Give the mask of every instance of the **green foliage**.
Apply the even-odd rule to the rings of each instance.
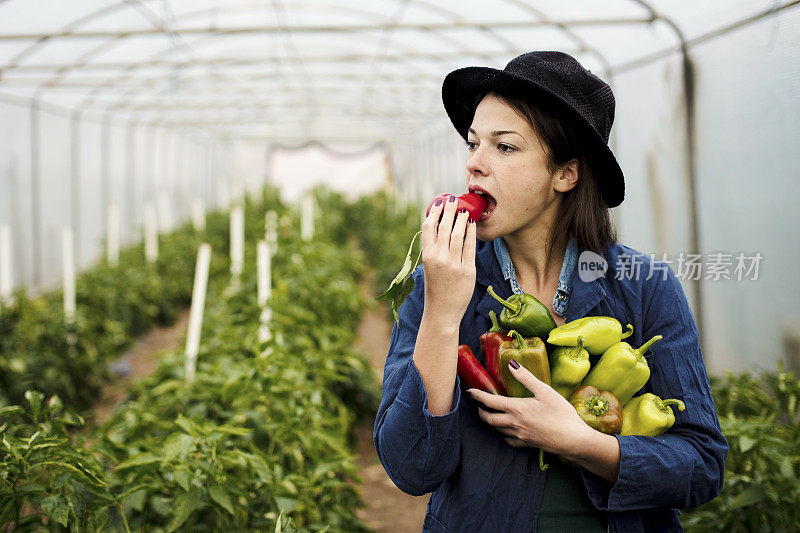
[[[784,372],[781,365],[776,373],[764,373],[759,377],[746,373],[728,373],[724,379],[712,377],[712,386],[723,432],[731,449],[727,458],[723,491],[720,496],[695,510],[683,514],[682,520],[688,531],[775,532],[800,531],[800,508],[797,504],[800,499],[800,382],[790,373]]]
[[[11,406],[0,408],[0,499],[0,523],[16,531],[39,530],[47,527],[70,526],[83,530],[119,529],[125,525],[119,499],[108,490],[109,480],[101,463],[81,445],[74,443],[69,428],[81,427],[85,421],[70,408],[65,409],[56,395],[45,402],[43,393],[29,389],[25,394],[27,407]]]

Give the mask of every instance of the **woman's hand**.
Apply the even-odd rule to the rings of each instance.
[[[426,314],[432,313],[444,323],[453,323],[458,324],[461,320],[474,291],[476,275],[475,266],[476,240],[476,223],[469,220],[469,214],[464,210],[456,212],[457,204],[456,197],[451,195],[448,201],[433,205],[422,226],[422,257],[425,276],[425,299],[424,308]]]
[[[540,448],[548,452],[564,456],[611,482],[615,482],[618,474],[620,454],[618,442],[615,437],[598,432],[586,424],[567,400],[521,365],[516,369],[509,363],[509,368],[515,378],[535,395],[531,398],[517,398],[494,395],[475,389],[467,390],[473,399],[498,412],[494,413],[482,408],[478,409],[480,418],[506,435],[505,442],[514,447],[532,446]]]

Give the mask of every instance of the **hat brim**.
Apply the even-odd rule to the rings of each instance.
[[[590,145],[589,155],[596,164],[595,173],[601,188],[603,199],[609,207],[616,207],[624,200],[624,175],[613,153],[603,139],[585,119],[558,95],[528,79],[522,78],[505,71],[487,67],[465,67],[451,72],[445,77],[442,88],[442,98],[445,109],[456,130],[466,140],[476,109],[478,96],[490,92],[533,100],[546,107],[554,107],[571,119],[581,132]]]

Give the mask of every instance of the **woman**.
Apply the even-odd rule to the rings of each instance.
[[[695,507],[715,497],[721,489],[727,446],[720,429],[700,351],[698,332],[681,286],[671,268],[617,242],[608,209],[620,204],[624,196],[623,175],[607,144],[614,113],[614,99],[609,87],[568,55],[557,52],[532,52],[513,59],[503,71],[472,66],[449,73],[443,84],[443,103],[456,129],[467,142],[466,186],[488,198],[488,206],[479,221],[469,220],[467,212],[457,212],[455,200],[433,206],[422,227],[423,264],[415,273],[415,289],[400,309],[384,371],[383,393],[374,428],[375,447],[388,474],[401,490],[416,495],[432,492],[423,531],[681,531],[677,509]],[[636,348],[656,333],[665,338],[646,355],[652,374],[643,391],[685,401],[686,411],[676,413],[676,424],[661,437],[610,436],[591,429],[564,398],[521,366],[509,365],[513,375],[535,394],[533,398],[505,398],[471,389],[463,393],[456,373],[458,344],[468,344],[479,354],[479,335],[490,328],[489,311],[501,312],[500,304],[485,292],[490,284],[503,297],[524,291],[546,304],[558,325],[585,316],[606,315],[635,327],[629,342]],[[606,263],[607,271],[598,278],[584,276],[576,266],[583,251]],[[547,452],[548,471],[539,470],[538,448]],[[550,454],[557,454],[581,466],[569,466]]]

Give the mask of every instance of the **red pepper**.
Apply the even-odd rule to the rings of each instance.
[[[457,210],[466,209],[469,214],[470,218],[477,222],[480,218],[487,206],[486,200],[476,193],[467,193],[456,198],[458,203]],[[450,193],[443,193],[436,196],[429,205],[426,211],[426,216],[428,215],[434,203],[438,200],[441,200],[446,203],[451,195]]]
[[[500,394],[505,395],[507,394],[505,383],[500,368],[499,348],[502,343],[513,340],[505,331],[502,331],[499,325],[496,313],[490,310],[490,318],[492,322],[492,328],[480,336],[481,349],[484,357],[487,371],[497,385]]]
[[[494,394],[499,394],[498,388],[496,384],[485,368],[481,365],[480,361],[476,358],[471,349],[468,345],[460,345],[458,348],[457,371],[459,377],[466,382],[469,388],[474,388]]]

